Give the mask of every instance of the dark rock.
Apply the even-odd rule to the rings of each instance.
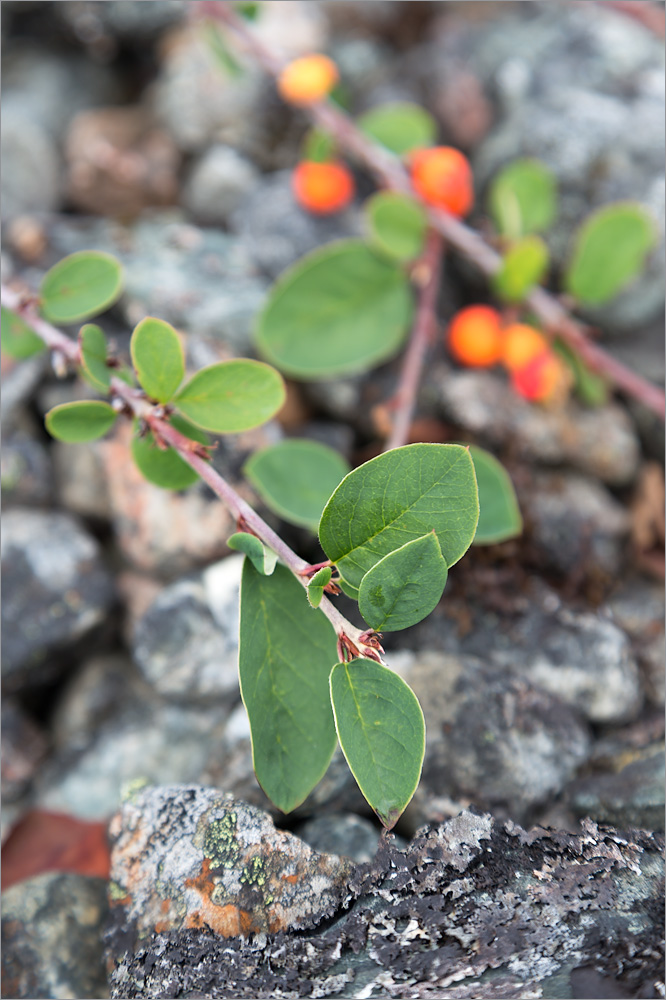
[[[3,362],[1,411],[2,417],[3,431],[7,435],[15,429],[19,428],[24,421],[23,405],[28,402],[47,371],[49,362],[47,352],[42,352],[30,358],[19,361],[9,361],[6,367],[4,357]]]
[[[46,505],[53,501],[53,471],[49,451],[27,428],[19,430],[3,440],[1,481],[2,485],[3,501],[4,505]]]
[[[35,722],[25,714],[18,704],[9,698],[5,698],[2,704],[2,766],[1,770],[2,780],[2,798],[5,803],[14,801],[26,791],[38,766],[47,751],[47,740],[45,735]]]
[[[58,14],[62,21],[69,26],[77,38],[93,42],[104,33],[108,33],[115,38],[120,38],[124,41],[145,44],[160,33],[182,21],[186,14],[186,4],[181,0],[155,0],[148,5],[138,5],[121,0],[112,0],[101,6],[94,2],[71,2],[67,0],[57,6]]]
[[[108,909],[105,880],[74,874],[51,873],[38,876],[16,885],[2,893],[2,996],[23,1000],[35,998],[103,998],[109,996],[103,956],[101,932]]]
[[[664,589],[662,584],[652,584],[641,578],[630,578],[622,583],[608,603],[614,619],[630,636],[639,667],[647,697],[652,703],[660,706],[664,706],[664,664],[666,660],[664,645]]]
[[[209,149],[193,164],[183,191],[183,203],[188,212],[198,221],[215,224],[225,223],[242,198],[250,192],[259,182],[259,174],[251,162],[243,157],[232,147],[224,145],[215,145]]]
[[[225,828],[219,866],[204,877],[206,841],[189,833],[167,859],[161,845],[171,837],[174,813],[192,832],[206,802],[228,817],[230,805],[213,792],[200,789],[154,789],[134,807],[126,807],[114,822],[113,870],[121,874],[107,939],[112,962],[111,991],[114,997],[186,996],[267,998],[275,996],[433,998],[581,997],[578,987],[585,976],[600,984],[596,996],[657,996],[662,967],[659,928],[662,923],[660,839],[640,831],[622,835],[587,821],[579,835],[521,827],[464,812],[444,825],[422,830],[402,852],[389,841],[381,845],[374,861],[346,872],[337,867],[337,906],[330,891],[309,915],[309,927],[301,931],[302,918],[283,932],[244,933],[238,917],[231,937],[212,932],[220,909],[211,907],[196,927],[180,913],[173,919],[173,901],[191,883],[186,905],[200,906],[201,892],[218,882],[221,902],[229,908],[229,920],[248,899],[248,884],[237,877],[242,858],[230,856],[239,838],[240,822],[231,837]],[[289,837],[270,857],[279,870],[294,839]],[[154,860],[149,866],[128,871],[129,863],[143,851]],[[309,855],[317,866],[340,866],[338,857]],[[173,877],[157,882],[157,859],[162,857]],[[251,901],[260,905],[264,889],[258,886]],[[232,809],[240,818],[247,808],[235,802]],[[262,856],[255,841],[250,854]],[[251,810],[253,824],[261,815]]]
[[[3,633],[3,679],[7,690],[21,689],[50,678],[56,668],[55,653],[63,654],[69,646],[101,622],[113,599],[113,590],[109,574],[102,564],[98,545],[72,517],[59,513],[44,513],[23,508],[16,508],[5,513],[2,543],[2,569],[4,584],[2,611]]]
[[[332,853],[352,860],[357,863],[370,862],[375,855],[379,844],[380,830],[368,820],[353,814],[327,813],[309,820],[295,828],[295,834],[320,853]]]
[[[231,222],[234,230],[240,237],[243,245],[255,265],[274,279],[301,257],[325,244],[337,239],[361,235],[361,217],[351,209],[332,216],[316,216],[301,209],[295,201],[291,186],[292,170],[285,170],[268,175],[261,180],[238,207],[232,216]]]
[[[530,529],[530,539],[536,550],[536,556],[542,569],[548,568],[567,576],[585,569],[598,572],[614,579],[619,576],[622,563],[623,543],[629,531],[629,515],[625,508],[617,502],[607,490],[597,482],[582,476],[555,474],[538,475],[526,495],[520,497]]]
[[[66,443],[54,440],[51,450],[53,458],[57,497],[60,505],[75,514],[104,521],[111,520],[111,510],[106,479],[98,441],[75,443]]]
[[[443,796],[463,801],[501,816],[524,818],[534,806],[553,798],[566,785],[590,753],[590,737],[586,727],[568,705],[512,670],[468,656],[454,657],[432,652],[418,655],[406,674],[409,683],[419,699],[425,715],[427,738],[422,780],[410,809],[412,824],[431,819],[430,801]]]

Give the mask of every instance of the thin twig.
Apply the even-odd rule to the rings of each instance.
[[[244,522],[264,543],[274,551],[303,587],[307,588],[309,580],[302,572],[309,564],[294,552],[211,465],[197,450],[197,444],[177,431],[162,414],[162,408],[151,403],[141,389],[131,386],[117,377],[112,377],[110,384],[111,397],[121,401],[127,412],[147,424],[156,438],[171,446],[225,504],[238,521]],[[38,315],[33,304],[19,293],[3,285],[1,289],[2,305],[19,314],[48,347],[62,356],[72,365],[79,365],[82,359],[78,344]],[[347,620],[324,595],[318,607],[332,625],[338,637],[350,640],[343,645],[346,650],[357,649],[352,655],[361,655],[383,662],[379,654],[383,651],[371,631],[359,629]]]
[[[407,443],[411,421],[414,413],[421,375],[427,351],[432,342],[436,325],[436,308],[440,282],[443,247],[443,239],[437,231],[429,230],[424,254],[415,271],[415,277],[419,275],[421,283],[417,310],[409,345],[405,353],[399,384],[393,401],[395,408],[395,417],[392,432],[384,450],[391,450]]]
[[[664,419],[666,408],[664,392],[656,385],[628,369],[599,346],[590,342],[584,325],[573,318],[554,296],[538,286],[525,299],[525,303],[541,321],[549,334],[558,336],[580,355],[590,368],[612,381],[618,389],[637,399]],[[352,119],[331,102],[315,103],[304,109],[314,123],[328,130],[336,140],[372,172],[379,182],[389,189],[418,196],[413,190],[407,171],[401,161],[362,133]],[[445,239],[448,243],[468,258],[483,272],[490,277],[498,272],[503,259],[478,233],[445,211],[426,206],[429,222]],[[248,25],[225,0],[200,0],[191,6],[197,16],[212,16],[229,28],[244,50],[251,54],[267,73],[276,77],[284,63],[260,41]]]

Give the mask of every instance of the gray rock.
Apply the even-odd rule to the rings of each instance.
[[[633,425],[625,410],[614,404],[589,410],[571,400],[564,409],[547,409],[531,404],[517,396],[503,377],[492,372],[454,372],[446,366],[432,366],[426,393],[435,392],[441,414],[475,435],[479,435],[495,446],[510,445],[515,452],[526,460],[545,465],[569,464],[584,473],[612,486],[628,485],[637,473],[640,456],[640,445]]]
[[[184,206],[194,218],[205,223],[219,224],[225,223],[242,198],[250,192],[258,183],[259,174],[250,161],[241,156],[231,147],[223,145],[216,145],[206,151],[203,155],[193,166],[184,187],[182,197]]]
[[[465,812],[441,826],[425,829],[401,852],[387,839],[371,864],[360,865],[342,877],[343,886],[331,920],[331,892],[323,892],[318,913],[311,914],[312,929],[244,935],[240,927],[228,937],[219,937],[219,907],[209,906],[189,928],[173,927],[171,901],[184,883],[193,887],[186,900],[194,907],[213,881],[204,871],[201,835],[191,851],[192,807],[200,816],[204,789],[152,790],[137,810],[123,812],[114,823],[114,867],[124,880],[114,892],[121,895],[107,938],[112,961],[111,996],[125,998],[175,994],[212,997],[380,997],[463,998],[562,997],[634,995],[640,990],[657,997],[663,969],[659,941],[661,918],[661,839],[638,831],[626,836],[588,822],[578,835],[535,829],[526,831],[510,822],[503,827],[489,817]],[[216,878],[231,919],[240,906],[253,918],[264,888],[248,900],[247,881],[230,894],[229,886],[240,860],[230,859],[242,828],[239,822],[231,837],[225,832]],[[174,877],[160,886],[147,863],[125,874],[145,843],[151,858],[162,852],[162,843],[171,837],[175,811],[189,833],[174,843],[174,855],[164,860]],[[130,927],[142,928],[142,939],[135,945],[127,944]],[[308,895],[307,876],[295,871],[295,884]],[[315,856],[317,865],[334,865],[335,856]],[[283,865],[284,849],[278,844],[272,864]],[[162,933],[156,919],[160,911],[167,914]],[[140,895],[127,892],[139,879]],[[217,800],[212,808],[224,810],[224,800]]]
[[[346,888],[345,880],[352,864],[334,855],[319,855],[291,834],[276,830],[269,816],[256,808],[213,789],[191,786],[161,786],[132,793],[109,825],[113,844],[110,891],[114,925],[122,924],[141,941],[157,932],[190,927],[208,927],[224,938],[308,927],[338,908]]]
[[[24,508],[16,508],[5,513],[2,543],[2,569],[4,584],[2,611],[3,633],[3,678],[7,690],[20,689],[51,676],[56,668],[56,654],[63,654],[69,646],[100,623],[113,599],[113,590],[109,574],[102,564],[98,545],[72,517],[59,513],[44,513]]]
[[[205,577],[209,590],[215,589],[213,600],[217,614],[213,615],[204,582],[199,579],[178,581],[166,588],[135,626],[132,647],[134,657],[149,684],[166,697],[182,702],[238,699],[238,610],[242,556],[234,556],[207,570]]]
[[[127,0],[111,0],[102,5],[84,0],[84,2],[66,2],[58,4],[58,15],[70,28],[78,38],[97,40],[103,34],[108,33],[127,42],[139,42],[144,44],[168,28],[179,23],[186,15],[186,3],[182,0],[154,0],[149,4],[138,5]]]
[[[665,802],[664,789],[666,780],[663,740],[635,749],[619,741],[612,748],[601,747],[597,750],[588,774],[575,780],[566,790],[565,797],[578,816],[588,816],[597,821],[612,823],[620,829],[632,827],[663,831]]]
[[[318,216],[307,212],[296,204],[291,187],[292,170],[284,170],[267,175],[253,189],[232,215],[231,224],[255,265],[274,279],[303,255],[331,241],[361,234],[360,214],[352,209],[330,216]]]
[[[38,876],[16,885],[2,893],[2,971],[3,995],[21,1000],[32,998],[104,998],[109,995],[103,958],[102,931],[108,909],[105,880],[74,874],[51,873]]]
[[[48,743],[46,735],[35,721],[25,713],[14,699],[4,697],[2,704],[1,772],[2,812],[2,827],[1,838],[3,843],[11,830],[28,806],[30,789],[33,778],[47,751]]]
[[[53,470],[49,451],[27,427],[9,435],[3,440],[1,474],[3,501],[5,505],[46,505],[53,501]]]
[[[266,284],[238,239],[220,231],[200,229],[184,223],[180,215],[167,213],[140,220],[130,229],[105,221],[86,222],[59,220],[49,234],[51,246],[60,256],[85,248],[105,251],[118,256],[125,268],[125,294],[119,305],[124,322],[133,326],[147,315],[158,316],[190,335],[209,337],[226,343],[234,352],[243,355],[251,351],[251,334],[257,313],[263,302]]]
[[[352,860],[357,863],[370,862],[375,855],[379,844],[380,834],[379,829],[368,820],[353,814],[327,813],[309,820],[295,828],[296,835],[320,853],[333,853]]]
[[[423,821],[429,816],[429,799],[445,796],[459,799],[505,817],[524,818],[532,807],[553,797],[566,785],[589,754],[590,738],[586,727],[568,705],[509,669],[490,664],[469,656],[456,657],[434,652],[421,652],[408,670],[407,679],[420,701],[425,715],[427,738],[422,780],[411,809]]]
[[[104,466],[97,441],[77,443],[66,443],[54,440],[51,449],[56,485],[56,493],[59,505],[75,514],[107,521],[111,519],[111,509],[104,471]]]
[[[526,495],[520,498],[529,526],[530,541],[536,546],[540,566],[568,576],[584,568],[615,579],[619,576],[622,563],[623,545],[629,530],[629,514],[603,486],[591,479],[578,475],[546,474],[538,476]]]
[[[21,115],[8,110],[3,115],[3,127],[0,146],[3,165],[1,189],[4,218],[11,218],[32,212],[55,210],[59,205],[61,186],[61,165],[55,144],[46,130],[36,123],[24,119]]]
[[[648,700],[658,706],[663,706],[665,698],[665,676],[664,665],[666,661],[664,627],[664,587],[639,578],[626,580],[608,603],[614,619],[630,636],[639,667]]]

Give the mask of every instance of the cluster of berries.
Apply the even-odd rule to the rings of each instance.
[[[568,367],[553,350],[545,336],[531,325],[514,322],[504,324],[499,312],[488,305],[472,305],[458,312],[453,318],[448,329],[447,340],[450,353],[461,364],[472,367],[489,367],[500,363],[508,370],[514,390],[523,397],[531,401],[548,402],[558,398],[567,391],[570,380]]]
[[[436,147],[413,151],[408,160],[414,189],[428,205],[444,209],[455,216],[462,217],[470,211],[474,198],[472,170],[466,157],[459,151],[451,147]],[[293,189],[296,200],[304,209],[317,214],[329,214],[340,211],[350,204],[355,194],[354,178],[348,168],[336,159],[323,162],[304,160],[296,166],[293,176]],[[337,67],[332,60],[322,54],[314,54],[291,61],[283,70],[278,79],[278,91],[285,100],[296,106],[308,106],[326,98],[339,80]]]

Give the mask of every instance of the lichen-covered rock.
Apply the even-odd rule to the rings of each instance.
[[[345,892],[351,864],[334,855],[319,855],[291,834],[276,830],[268,814],[217,790],[193,786],[152,787],[131,795],[109,826],[113,847],[110,893],[114,925],[141,941],[156,933],[191,928],[208,928],[222,937],[275,932],[312,926],[337,909]]]
[[[587,821],[577,835],[535,828],[527,832],[511,822],[502,827],[489,817],[464,812],[446,824],[421,831],[403,852],[385,842],[372,863],[357,866],[339,880],[338,905],[312,916],[305,930],[301,919],[281,932],[244,933],[241,926],[231,937],[218,934],[210,926],[186,927],[182,914],[159,931],[159,911],[170,912],[173,884],[160,883],[163,895],[145,894],[140,905],[121,887],[112,890],[122,919],[112,919],[107,939],[112,962],[111,991],[114,998],[170,996],[224,998],[296,998],[301,996],[355,998],[518,998],[638,995],[657,997],[662,971],[661,841],[652,834],[634,831],[624,835]],[[151,858],[172,821],[167,802],[176,804],[175,791],[154,789],[149,798],[161,808],[152,815],[152,838],[141,820],[150,816],[146,799],[137,823],[132,812],[123,811],[116,820],[114,866],[124,873],[124,856],[134,835],[133,857],[146,845]],[[177,885],[188,885],[190,868],[201,864],[201,846],[179,867],[176,862],[190,841],[181,841],[170,865],[177,868]],[[335,866],[335,856],[311,856],[318,866]],[[190,803],[180,802],[180,813],[191,830]],[[579,992],[583,981],[592,981],[600,992]],[[238,906],[249,889],[241,883],[234,898]],[[230,870],[220,865],[218,879],[228,885]],[[200,802],[203,790],[190,789],[188,794]],[[253,823],[260,823],[260,814],[252,809]],[[272,864],[281,863],[285,855],[278,852]],[[128,911],[135,914],[133,924],[125,922]],[[135,927],[146,928],[137,941]]]
[[[101,1000],[109,995],[103,955],[102,930],[108,909],[105,880],[76,874],[49,873],[21,882],[2,893],[2,996],[17,1000],[34,1000],[38,998],[93,998]]]
[[[109,574],[101,561],[99,545],[75,520],[66,514],[41,512],[24,508],[14,508],[4,515],[2,542],[3,601],[2,606],[3,640],[3,679],[7,690],[24,688],[34,682],[48,680],[61,665],[56,656],[100,623],[113,598],[113,590]]]

